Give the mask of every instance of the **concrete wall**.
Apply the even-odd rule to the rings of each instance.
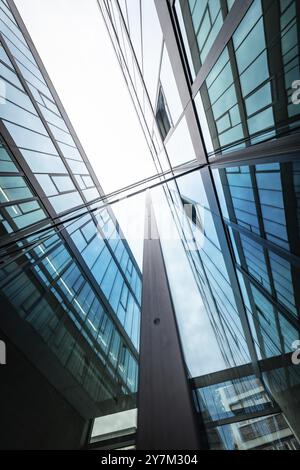
[[[78,449],[82,444],[82,438],[86,435],[88,424],[79,414],[47,381],[41,374],[10,342],[0,330],[0,339],[6,342],[7,356],[7,365],[0,366],[0,449]]]

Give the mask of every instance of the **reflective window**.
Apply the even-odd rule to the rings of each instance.
[[[137,426],[137,410],[131,410],[123,412],[101,417],[96,419],[94,423],[91,439],[91,442],[104,442],[115,437],[126,436],[130,436],[131,434],[135,434]]]
[[[12,177],[0,176],[0,202],[4,202],[15,201],[15,200],[31,198],[32,194],[25,182],[24,178],[16,176]]]
[[[285,3],[280,2],[281,12],[275,19],[276,0],[267,5],[258,0],[254,0],[242,21],[234,33],[231,40],[218,59],[201,88],[197,100],[201,102],[206,118],[201,111],[201,107],[197,104],[201,121],[206,120],[205,126],[209,127],[209,134],[203,133],[209,153],[213,148],[216,153],[220,151],[224,152],[250,145],[269,139],[286,131],[286,123],[290,118],[290,129],[299,128],[299,122],[295,119],[299,112],[299,106],[291,104],[291,96],[293,91],[292,84],[300,74],[299,59],[294,55],[299,53],[298,41],[296,37],[297,27],[297,18],[293,0],[287,9]],[[287,36],[286,48],[281,46]]]
[[[195,153],[187,123],[185,116],[184,116],[177,125],[172,134],[166,143],[166,147],[170,161],[172,166],[176,166],[184,163],[189,162],[195,159]]]
[[[146,2],[141,2],[142,14],[142,33],[143,55],[143,73],[148,92],[153,106],[156,100],[157,88],[157,78],[159,74],[159,70],[163,43],[163,37],[158,16],[156,10],[155,5],[153,1],[148,1]]]
[[[244,228],[295,254],[298,254],[297,243],[292,242],[293,236],[287,229],[287,215],[292,212],[296,223],[294,229],[298,236],[298,181],[299,163],[296,161],[292,163],[272,164],[249,166],[243,166],[227,168],[222,170],[213,170],[214,177],[217,182],[222,181],[217,186],[219,197],[226,201],[226,206],[222,206],[224,216]],[[287,196],[285,188],[290,187],[291,195]]]
[[[141,287],[141,274],[127,245],[119,238],[114,242],[110,231],[111,240],[105,239],[98,231],[91,215],[79,216],[80,212],[72,209],[99,198],[99,191],[81,155],[81,148],[77,148],[76,140],[62,116],[59,101],[54,102],[52,91],[38,66],[34,56],[5,1],[0,0],[0,28],[5,42],[28,86],[30,93],[25,92],[11,62],[0,44],[0,74],[2,78],[0,116],[18,151],[20,159],[17,164],[6,148],[0,144],[0,233],[5,236],[36,223],[45,220],[39,227],[45,229],[50,221],[42,208],[43,192],[56,213],[60,214],[70,211],[78,216],[76,222],[64,226],[72,239],[72,245],[57,232],[47,228],[42,234],[30,234],[19,242],[1,264],[0,277],[0,292],[11,314],[20,316],[20,333],[23,321],[30,326],[31,334],[39,336],[51,355],[54,369],[60,376],[61,371],[67,371],[80,389],[86,409],[94,409],[95,415],[103,413],[102,403],[111,404],[111,413],[115,412],[119,406],[115,398],[122,395],[122,410],[136,407],[135,395],[137,390]],[[106,209],[99,217],[100,227],[117,224]],[[21,170],[32,171],[30,186]],[[49,134],[39,116],[40,112],[50,128]],[[131,25],[135,19],[132,8],[130,14]],[[30,357],[31,362],[36,365],[37,357]],[[56,383],[57,388],[64,394],[60,383]],[[39,187],[40,194],[34,194]]]
[[[183,110],[182,105],[174,75],[169,56],[166,46],[164,44],[163,53],[161,67],[160,76],[160,80],[162,87],[164,95],[171,117],[173,123],[175,126]]]
[[[12,136],[17,146],[25,149],[47,153],[54,155],[58,155],[53,144],[49,137],[42,135],[30,130],[22,128],[14,124],[5,121],[5,125]]]
[[[13,162],[8,153],[6,149],[0,144],[0,173],[4,173],[6,172],[13,173],[17,173],[18,171],[17,167],[16,166]]]
[[[208,436],[211,450],[299,450],[299,445],[294,435],[282,414],[277,415],[269,416],[247,420],[231,424],[214,428],[209,431]]]
[[[251,413],[266,412],[272,410],[273,406],[268,396],[262,383],[253,376],[233,380],[229,382],[220,383],[206,387],[197,389],[196,393],[199,406],[203,414],[204,422],[208,423],[238,416],[244,416]]]
[[[164,141],[169,132],[171,128],[172,123],[170,115],[163,92],[163,88],[160,88],[159,93],[156,114],[156,119],[157,123],[161,136],[161,137]]]
[[[177,180],[177,184],[181,192],[181,200],[177,200],[176,192],[172,190],[173,208],[174,214],[178,221],[181,236],[175,234],[170,238],[169,230],[173,223],[168,210],[164,208],[163,197],[158,198],[156,211],[165,261],[178,319],[180,332],[183,336],[186,347],[187,362],[192,374],[198,375],[244,363],[250,360],[234,292],[232,288],[227,266],[222,253],[218,234],[220,229],[220,223],[205,206],[208,204],[201,176],[197,172]],[[204,341],[201,332],[205,331],[205,337],[207,341],[214,345],[214,358],[200,358],[199,351],[188,346],[190,342],[189,335],[201,335],[198,341]],[[194,324],[199,326],[191,332],[185,320],[186,303],[178,291],[178,285],[185,286],[191,294],[193,306],[189,308]],[[188,213],[184,209],[182,205],[183,200],[193,207],[197,217],[189,219],[202,222],[196,227],[187,222]],[[202,306],[198,305],[196,299],[199,292]],[[188,258],[184,260],[183,246]]]
[[[45,154],[39,152],[35,152],[26,150],[21,150],[21,152],[33,173],[67,173],[67,170],[61,159],[57,157]]]
[[[92,189],[83,190],[83,194],[85,198],[88,202],[92,201],[100,197],[100,195],[97,189],[96,188],[92,188]]]
[[[83,201],[81,197],[77,191],[73,192],[48,198],[50,199],[49,200],[56,212],[60,213],[74,208],[83,204]]]
[[[94,406],[99,406],[99,414],[101,410],[101,402],[109,400],[119,395],[128,395],[130,408],[134,407],[134,399],[129,396],[137,390],[137,362],[135,356],[135,350],[131,342],[125,343],[122,338],[116,330],[116,326],[111,316],[107,312],[95,291],[85,277],[76,261],[62,242],[58,235],[50,232],[48,240],[38,246],[28,253],[30,259],[34,254],[35,264],[27,269],[21,269],[16,266],[11,273],[10,279],[1,276],[0,289],[2,294],[14,307],[21,317],[25,319],[48,346],[59,362],[71,373],[88,395],[89,399],[85,398],[87,404],[91,399]],[[80,332],[81,338],[79,343],[76,330]],[[103,383],[104,369],[106,379]]]
[[[62,176],[56,176],[52,178],[54,183],[57,188],[59,192],[64,192],[76,189],[70,177]]]
[[[223,24],[226,15],[225,10],[222,10],[220,0],[198,0],[194,1],[177,0],[175,5],[180,20],[182,32],[185,38],[185,47],[188,51],[189,63],[193,76],[197,75],[209,52]]]
[[[78,161],[82,161],[82,158],[77,148],[66,145],[62,143],[58,142],[58,144],[62,152],[64,157],[67,159],[77,160]]]
[[[225,222],[230,224],[229,233],[236,264],[239,268],[238,276],[252,331],[259,357],[271,357],[290,352],[294,341],[300,335],[297,323],[299,312],[299,303],[297,294],[299,281],[299,269],[295,259],[288,254],[299,256],[298,185],[298,161],[291,162],[262,164],[250,166],[229,167],[219,170],[212,170],[216,181],[218,194],[223,202],[221,206]]]
[[[69,159],[67,161],[70,168],[73,174],[76,174],[89,175],[89,172],[86,166],[83,162],[79,162]]]

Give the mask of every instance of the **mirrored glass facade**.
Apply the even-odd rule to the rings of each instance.
[[[7,428],[0,445],[100,449],[144,449],[146,440],[152,449],[182,449],[183,440],[192,449],[231,450],[298,450],[300,443],[300,394],[299,271],[300,267],[299,42],[300,3],[295,0],[96,0],[135,107],[157,174],[108,195],[104,193],[19,14],[12,0],[0,0],[0,298],[1,308],[0,337],[8,346],[8,357],[16,369],[6,368],[1,394],[14,405],[14,421],[9,406],[0,419]],[[112,209],[119,203],[130,213],[130,201],[146,191],[144,234],[143,275]],[[18,433],[26,422],[31,431]],[[158,443],[153,428],[163,439]]]
[[[299,126],[299,109],[292,103],[293,83],[299,76],[299,49],[297,13],[297,2],[267,2],[258,0],[253,2],[246,14],[233,34],[231,39],[212,68],[201,88],[196,100],[196,106],[201,100],[209,130],[209,135],[205,141],[209,149],[212,141],[213,151],[212,155],[226,152],[272,138],[296,130]]]
[[[36,401],[49,410],[44,412],[45,420],[51,420],[51,413],[58,419],[57,426],[61,429],[63,446],[64,436],[69,436],[69,446],[79,447],[79,438],[75,444],[71,442],[77,431],[70,431],[75,422],[89,423],[93,419],[136,408],[142,279],[140,270],[110,206],[103,202],[103,191],[89,162],[24,25],[13,3],[0,0],[0,208],[0,294],[1,312],[0,331],[6,342],[8,348],[17,348],[19,361],[24,357],[37,371],[31,379],[24,373],[24,380],[28,382],[28,394],[37,380],[46,380],[46,385],[35,390],[40,394]],[[51,446],[51,439],[60,439],[55,426],[50,426],[50,444],[29,443],[29,445]],[[69,420],[59,422],[59,403],[70,412]],[[3,390],[18,389],[18,379],[9,377]],[[15,424],[22,427],[24,410],[11,403],[19,416]],[[8,446],[26,446],[24,435]],[[47,403],[47,394],[59,393],[51,409],[51,400]],[[47,431],[47,425],[40,424],[41,440]],[[31,427],[37,426],[34,416]],[[9,360],[14,355],[8,352]],[[9,441],[9,428],[6,433]]]
[[[266,449],[299,449],[299,364],[296,359],[299,336],[298,276],[299,260],[299,102],[295,98],[299,77],[299,2],[291,0],[215,1],[159,1],[139,2],[98,0],[100,7],[158,172],[172,172],[173,181],[163,174],[161,187],[152,192],[161,245],[183,351],[200,427],[204,425],[209,448],[233,450]],[[176,241],[165,234],[166,219],[177,231]],[[162,102],[165,120],[162,127]],[[140,22],[133,23],[132,18],[141,18]],[[148,41],[151,29],[153,41]]]

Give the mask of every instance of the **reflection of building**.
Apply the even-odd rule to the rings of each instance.
[[[120,449],[124,450],[136,448],[134,447],[136,436],[136,426],[137,414],[136,410],[130,410],[101,417],[96,419],[93,428],[91,438],[91,443],[94,448],[109,449]]]
[[[293,434],[282,415],[273,415],[275,416],[261,418],[254,421],[244,422],[240,424],[236,424],[231,425],[232,428],[237,450],[297,450],[299,447]]]
[[[193,342],[188,336],[186,323],[204,314],[200,307],[193,312],[178,293],[182,288],[191,293],[194,288],[176,268],[176,254],[166,243],[162,243],[164,259],[183,347],[191,372],[193,388],[205,394],[206,401],[213,400],[213,390],[221,384],[254,376],[262,382],[260,386],[270,397],[270,405],[251,411],[243,402],[236,417],[219,417],[207,423],[207,408],[201,409],[200,427],[215,435],[210,447],[219,446],[216,436],[223,435],[223,448],[232,448],[231,425],[249,447],[251,434],[260,434],[264,447],[273,439],[273,427],[277,429],[280,442],[273,444],[279,449],[286,433],[291,448],[296,447],[293,434],[300,438],[299,367],[292,365],[290,357],[293,341],[299,338],[299,180],[299,107],[291,102],[293,82],[299,78],[299,2],[292,0],[190,0],[131,2],[97,0],[103,15],[158,172],[173,170],[174,182],[168,179],[159,195],[154,197],[167,200],[182,243],[178,250],[185,249],[190,268],[200,293],[211,328],[197,334],[193,328]],[[201,206],[204,236],[197,245],[197,239],[193,240],[198,205]],[[222,361],[213,363],[203,347],[209,343],[218,346]],[[179,204],[187,202],[193,206],[182,225],[183,208]],[[193,360],[189,362],[191,343],[194,343]]]
[[[100,205],[103,192],[13,3],[0,0],[0,74],[4,95],[0,105],[0,200],[1,268],[0,272],[1,336],[7,346],[7,365],[1,369],[1,416],[1,448],[78,448],[84,443],[90,420],[119,408],[134,406],[137,381],[141,287],[141,273],[109,207],[94,211]]]
[[[278,413],[279,409],[273,402],[272,397],[268,394],[262,382],[253,376],[249,376],[242,379],[234,380],[208,387],[197,389],[197,399],[207,427],[210,445],[215,449],[247,450],[284,449],[289,450],[298,449],[299,445],[282,413]]]
[[[261,450],[270,449],[275,450],[279,449],[292,450],[298,448],[297,442],[293,434],[281,413],[276,415],[271,415],[230,424],[230,430],[236,450]],[[234,386],[225,387],[218,390],[225,411],[234,413],[235,414],[239,411],[252,405],[254,399],[257,404],[269,403],[269,400],[265,393],[264,388],[261,384],[257,384],[257,388],[253,387],[252,388],[239,394],[237,394]]]
[[[299,295],[297,287],[298,277],[298,270],[291,260],[294,255],[299,255],[299,240],[298,225],[294,210],[298,206],[297,177],[297,163],[287,163],[283,162],[263,165],[243,166],[238,169],[226,169],[219,172],[226,203],[226,215],[228,219],[228,226],[236,258],[237,268],[244,276],[244,295],[248,297],[251,306],[248,310],[252,316],[256,334],[259,339],[260,353],[262,357],[267,357],[271,354],[278,355],[290,346],[297,334]],[[261,236],[268,242],[264,246],[260,242]],[[278,312],[278,305],[281,309],[281,313]]]

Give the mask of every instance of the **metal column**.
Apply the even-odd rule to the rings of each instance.
[[[138,416],[137,449],[142,450],[194,450],[206,448],[206,440],[200,431],[200,416],[198,423],[195,408],[193,404],[191,388],[188,383],[187,370],[184,362],[166,271],[154,213],[150,195],[148,193],[146,207],[143,276],[141,337],[139,390],[138,395]]]

